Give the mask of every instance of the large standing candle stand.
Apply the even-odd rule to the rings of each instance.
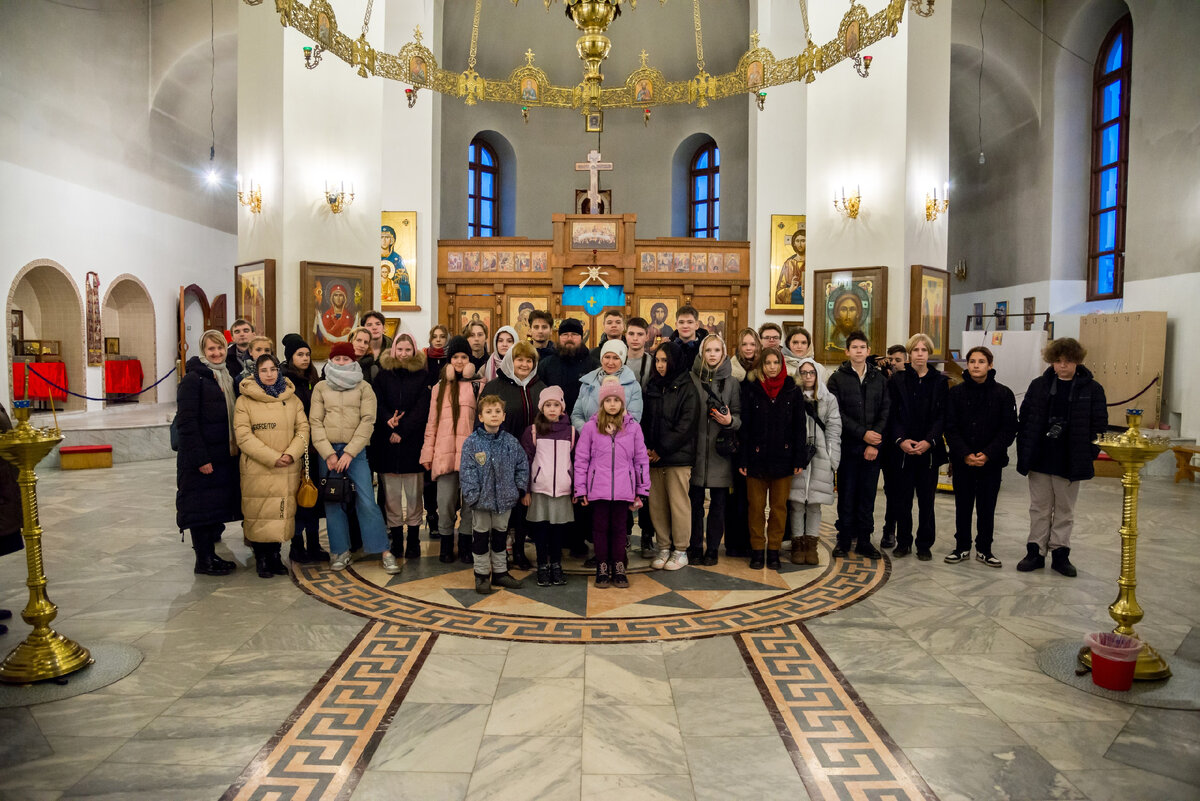
[[[59,428],[34,428],[29,424],[30,401],[14,401],[15,428],[0,435],[0,457],[19,468],[18,482],[21,492],[23,516],[23,535],[27,560],[27,585],[29,589],[29,601],[22,613],[23,620],[34,627],[32,632],[11,651],[0,666],[0,683],[22,684],[58,678],[85,667],[93,661],[88,649],[53,630],[49,624],[57,615],[57,608],[47,597],[42,551],[42,530],[38,516],[35,467],[63,437]]]
[[[1124,491],[1121,529],[1121,569],[1118,581],[1118,598],[1108,607],[1110,615],[1117,623],[1114,633],[1137,638],[1133,625],[1143,620],[1144,614],[1135,597],[1136,579],[1137,511],[1141,468],[1168,448],[1167,440],[1160,438],[1147,438],[1140,430],[1141,410],[1130,409],[1126,411],[1127,430],[1118,434],[1106,433],[1097,440],[1097,444],[1123,467],[1122,487]],[[1171,671],[1162,656],[1148,644],[1144,644],[1138,656],[1134,677],[1137,680],[1157,680],[1170,677]],[[1085,648],[1079,659],[1087,667],[1091,666],[1091,651]]]

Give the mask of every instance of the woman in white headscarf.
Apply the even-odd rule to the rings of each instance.
[[[821,504],[834,504],[834,476],[840,463],[842,426],[837,398],[830,392],[822,378],[820,366],[809,356],[799,362],[797,373],[807,408],[807,440],[812,454],[807,469],[794,477],[789,495],[790,519],[792,530],[791,563],[814,565],[819,564],[817,545],[821,515]]]

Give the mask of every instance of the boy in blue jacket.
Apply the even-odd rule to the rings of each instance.
[[[472,510],[474,569],[477,594],[490,594],[495,586],[518,590],[523,584],[507,572],[506,537],[510,514],[528,487],[529,471],[527,455],[516,438],[500,428],[505,418],[505,402],[496,395],[486,395],[477,402],[478,418],[481,424],[464,442],[460,465],[460,482],[462,502]]]

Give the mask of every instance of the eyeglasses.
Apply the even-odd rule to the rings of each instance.
[[[810,370],[801,370],[798,374],[802,377],[814,377],[818,374],[814,371]]]

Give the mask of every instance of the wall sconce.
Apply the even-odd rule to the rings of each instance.
[[[244,189],[240,184],[237,193],[237,197],[240,204],[249,208],[250,213],[255,214],[261,213],[262,209],[262,198],[261,185],[256,185],[251,178],[248,189]]]
[[[417,100],[417,89],[411,87],[405,89],[407,104],[408,108],[412,109],[415,105]]]
[[[303,46],[305,64],[306,68],[311,70],[319,65],[325,48],[318,43],[315,47],[311,46]]]
[[[873,57],[869,55],[861,56],[857,53],[853,53],[850,57],[854,64],[857,74],[861,77],[865,78],[869,77],[869,71]]]
[[[948,182],[944,187],[943,200],[938,201],[936,186],[932,189],[932,195],[927,191],[925,198],[925,219],[931,222],[936,220],[940,213],[945,213],[948,209],[949,202],[948,197]]]
[[[762,90],[757,93],[755,97],[757,107],[760,111],[764,110],[767,93],[765,90]]]
[[[521,106],[521,113],[525,124],[528,124],[529,120],[529,106]]]
[[[960,280],[966,280],[968,272],[965,259],[960,259],[955,265],[953,269],[954,276]]]
[[[353,184],[349,193],[344,192],[344,183],[339,183],[339,188],[335,191],[330,189],[327,182],[324,193],[324,199],[333,214],[339,214],[353,202],[354,198]]]
[[[847,197],[843,187],[841,191],[840,203],[836,192],[833,200],[834,209],[845,216],[852,219],[856,219],[859,214],[861,202],[861,194],[859,189],[856,185],[855,193],[851,196]]]
[[[934,11],[934,6],[935,0],[911,0],[911,5],[913,12],[923,17],[929,17],[933,15]]]
[[[647,107],[643,109],[643,116],[644,126],[648,127],[651,115],[651,109]]]

